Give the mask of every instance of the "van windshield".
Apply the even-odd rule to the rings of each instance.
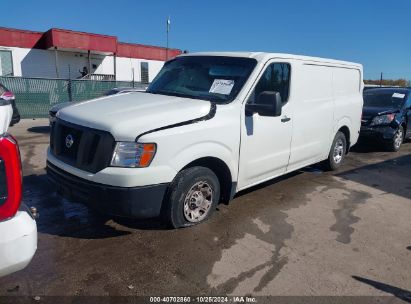
[[[146,92],[154,94],[158,94],[198,99],[208,100],[213,102],[224,103],[232,101],[238,94],[256,65],[257,61],[251,58],[242,58],[218,56],[183,56],[167,62],[153,81],[148,88]]]

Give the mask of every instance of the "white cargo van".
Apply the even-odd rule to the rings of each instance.
[[[178,57],[167,62],[146,91],[129,93],[87,101],[59,111],[52,128],[47,167],[49,178],[56,183],[60,192],[89,204],[102,211],[113,215],[140,218],[163,215],[173,227],[189,226],[203,221],[209,217],[219,202],[227,202],[239,191],[300,168],[323,161],[329,169],[339,168],[350,147],[356,143],[359,135],[362,106],[363,72],[360,64],[325,59],[283,54],[255,53],[197,53]]]
[[[17,141],[10,135],[6,133],[11,120],[13,112],[11,102],[6,98],[0,96],[0,277],[22,269],[28,265],[35,253],[37,248],[37,227],[32,212],[23,204],[21,204],[22,192],[22,181],[20,156]]]

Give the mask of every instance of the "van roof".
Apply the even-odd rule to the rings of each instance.
[[[298,60],[329,64],[342,65],[354,67],[352,66],[362,69],[362,64],[356,63],[331,59],[316,57],[307,56],[290,54],[284,53],[278,53],[256,52],[197,52],[195,53],[191,53],[179,55],[178,57],[183,56],[215,56],[238,57],[253,58],[260,62],[268,60],[272,58],[277,58]]]

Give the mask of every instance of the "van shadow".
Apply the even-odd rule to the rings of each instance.
[[[46,174],[37,175],[37,173],[23,177],[24,186],[23,201],[29,207],[33,206],[37,208],[40,217],[36,220],[38,232],[42,233],[67,237],[86,239],[100,239],[116,237],[130,234],[130,232],[122,229],[112,221],[109,217],[101,215],[88,208],[82,204],[66,200],[57,194],[53,186],[48,180]]]
[[[360,142],[350,148],[350,151],[358,153],[362,153],[379,152],[386,152],[388,151],[386,147],[377,144],[372,142]]]
[[[284,180],[288,179],[301,174],[305,172],[302,170],[297,170],[299,171],[292,172],[287,174],[267,181],[238,192],[239,193],[236,193],[233,199],[238,198],[245,195],[261,189],[277,183]]]
[[[161,230],[170,230],[170,228],[160,217],[148,219],[140,220],[116,217],[102,214],[88,207],[84,204],[73,200],[66,199],[59,195],[54,186],[48,180],[46,174],[38,175],[35,174],[24,177],[24,182],[26,190],[24,200],[28,206],[35,206],[38,210],[40,216],[37,222],[39,232],[52,235],[84,239],[102,239],[123,236],[132,233],[132,230],[148,230],[152,231]],[[271,180],[240,192],[234,197],[240,197],[246,194],[260,189],[298,175],[305,172],[301,170]]]
[[[27,129],[28,132],[42,134],[49,134],[50,132],[50,126],[34,126],[36,127],[31,127]]]
[[[34,206],[38,209],[40,216],[38,223],[38,232],[67,237],[86,239],[101,239],[122,236],[132,233],[132,230],[147,230],[151,231],[162,230],[166,231],[171,229],[160,217],[141,220],[123,218],[102,214],[96,210],[89,208],[83,203],[61,197],[57,192],[54,186],[48,180],[46,174],[38,176],[36,175],[31,175],[24,178],[24,182],[30,193],[37,192],[40,198],[34,202]],[[242,196],[307,172],[321,174],[323,171],[316,167],[312,166],[270,180],[237,193],[234,198],[237,198]]]
[[[406,302],[411,303],[411,291],[402,289],[394,286],[383,283],[365,278],[357,276],[352,276],[352,278],[362,283],[367,284],[381,291],[391,294],[397,298],[398,298]]]
[[[336,176],[384,191],[385,192],[401,196],[411,200],[411,185],[409,176],[411,171],[411,154],[406,155],[391,159],[375,164],[367,165],[337,174]]]
[[[280,182],[294,177],[304,173],[316,174],[320,174],[324,173],[320,164],[315,164],[310,166],[302,168],[296,171],[291,172],[286,174],[269,180],[260,184],[251,187],[241,191],[237,193],[233,198],[237,198],[247,194],[258,190],[269,186]]]

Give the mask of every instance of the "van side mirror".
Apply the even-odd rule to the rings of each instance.
[[[276,117],[281,115],[282,111],[282,102],[280,93],[272,91],[264,91],[257,96],[257,102],[252,104],[247,103],[245,107],[246,115],[249,116],[253,115],[255,112],[262,116],[269,116]]]

